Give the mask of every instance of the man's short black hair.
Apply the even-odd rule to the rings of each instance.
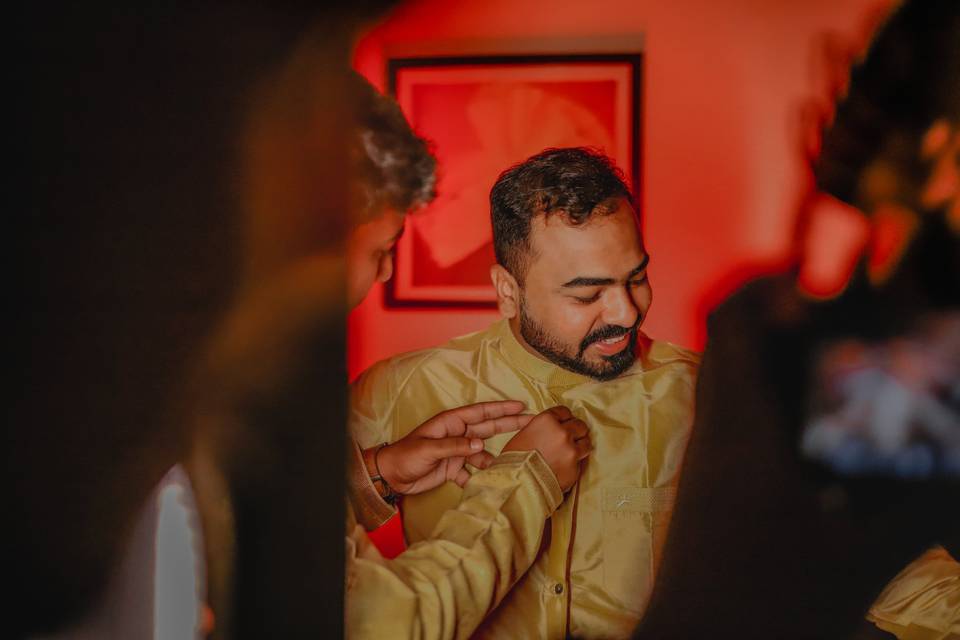
[[[413,131],[397,103],[391,98],[380,93],[358,74],[351,73],[348,81],[356,127],[350,142],[350,153],[355,186],[355,221],[362,223],[378,216],[388,208],[404,213],[432,201],[435,196],[435,184],[436,160],[427,142]]]
[[[490,197],[494,247],[497,261],[522,284],[531,258],[530,232],[532,219],[540,215],[561,214],[570,225],[581,225],[596,215],[609,215],[618,208],[611,200],[624,197],[633,205],[633,199],[622,172],[611,159],[598,150],[582,147],[568,148],[549,148],[508,169],[501,174],[492,189]]]

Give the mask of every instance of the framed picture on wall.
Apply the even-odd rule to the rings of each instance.
[[[488,271],[494,260],[488,194],[498,175],[507,168],[548,147],[588,146],[598,148],[615,160],[636,190],[640,176],[642,54],[604,54],[394,58],[388,62],[388,86],[416,131],[431,142],[439,162],[436,200],[423,210],[407,218],[406,231],[397,244],[394,276],[386,288],[386,304],[395,307],[495,307],[495,298]]]

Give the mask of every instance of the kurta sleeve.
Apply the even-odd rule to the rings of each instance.
[[[554,475],[539,453],[535,452],[509,452],[498,457],[488,469],[477,473],[467,482],[460,505],[444,514],[429,540],[418,543],[393,560],[385,560],[379,556],[358,526],[353,526],[347,541],[347,593],[346,620],[347,638],[358,640],[383,637],[429,639],[467,638],[532,564],[541,545],[545,522],[562,501],[562,493]]]

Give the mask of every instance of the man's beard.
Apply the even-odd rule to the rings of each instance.
[[[588,334],[581,342],[575,355],[570,355],[566,345],[550,333],[537,321],[526,313],[525,304],[520,304],[520,333],[526,343],[550,361],[567,370],[602,381],[613,379],[627,370],[634,362],[638,328],[640,320],[639,316],[633,327],[628,328],[614,325],[608,325]],[[584,359],[584,352],[590,345],[598,341],[624,335],[629,334],[628,343],[622,351],[610,356],[601,356],[603,362],[598,365]]]

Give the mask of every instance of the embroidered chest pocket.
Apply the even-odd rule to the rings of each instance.
[[[610,596],[614,597],[624,608],[639,614],[644,610],[652,590],[654,574],[659,564],[670,516],[676,497],[676,487],[643,488],[633,487],[609,487],[604,489],[602,507],[603,529],[602,535],[604,584]]]

